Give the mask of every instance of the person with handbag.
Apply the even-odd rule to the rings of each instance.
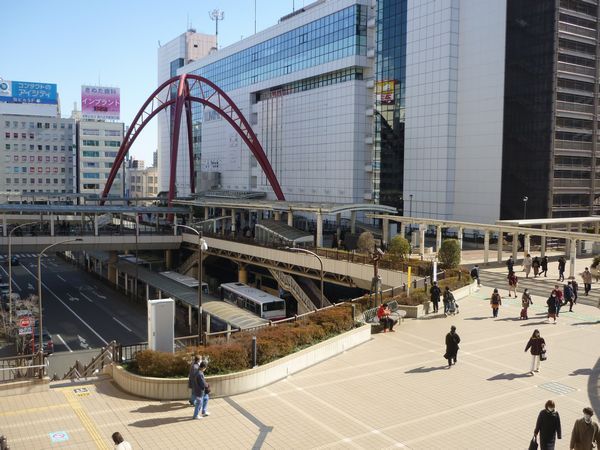
[[[490,300],[490,304],[492,308],[493,316],[494,318],[498,317],[498,313],[499,307],[502,303],[501,297],[499,293],[498,294],[498,289],[495,288],[492,295]]]
[[[533,304],[530,294],[528,293],[528,289],[526,288],[523,293],[522,296],[522,309],[520,315],[520,319],[524,319],[527,320],[528,318],[528,314],[527,312],[530,305]]]
[[[452,324],[450,331],[446,336],[445,340],[446,348],[446,352],[443,357],[448,360],[448,368],[450,368],[454,362],[456,365],[457,359],[457,353],[459,349],[460,338],[456,331],[456,327]]]
[[[508,288],[508,293],[510,298],[511,296],[511,292],[514,293],[515,298],[517,298],[517,294],[518,278],[516,275],[514,271],[511,271],[507,277],[509,287]]]
[[[594,413],[591,407],[585,407],[583,410],[583,417],[575,421],[574,427],[571,436],[570,444],[569,448],[572,450],[590,450],[594,448],[600,448],[600,439],[599,426],[592,419]]]
[[[545,405],[545,407],[538,415],[533,435],[535,439],[539,435],[539,442],[540,450],[554,450],[555,448],[556,438],[561,439],[562,437],[561,425],[559,413],[555,409],[555,404],[553,400],[548,400]]]
[[[534,376],[534,372],[539,372],[540,364],[542,357],[545,353],[545,340],[542,338],[538,329],[535,329],[531,337],[528,342],[524,351],[530,350],[531,356],[532,356],[531,363],[531,368],[529,374]]]

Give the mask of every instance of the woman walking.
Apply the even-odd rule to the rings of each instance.
[[[557,303],[559,302],[557,298],[556,293],[553,291],[550,297],[549,297],[547,301],[548,311],[548,322],[550,322],[550,319],[554,319],[553,320],[556,325],[557,317]]]
[[[523,266],[526,276],[526,278],[528,278],[532,267],[532,259],[530,255],[531,254],[526,254],[526,255],[523,260]]]
[[[534,438],[539,434],[540,450],[554,450],[555,446],[556,438],[560,439],[562,438],[560,417],[557,411],[555,411],[555,404],[552,400],[548,400],[545,405],[545,409],[539,413],[534,432]]]
[[[540,277],[543,272],[545,278],[546,276],[547,278],[548,262],[548,257],[546,256],[544,256],[541,261],[541,268]]]
[[[533,304],[531,297],[528,292],[528,289],[525,289],[522,295],[522,308],[520,316],[520,319],[524,319],[527,320],[528,318],[527,310],[530,305]]]
[[[492,308],[493,317],[496,318],[498,317],[498,313],[499,307],[502,303],[500,294],[498,293],[498,289],[494,289],[493,293],[490,300],[490,304]]]
[[[530,350],[532,358],[531,363],[531,368],[529,374],[534,376],[534,372],[539,372],[541,359],[541,355],[545,352],[545,340],[540,336],[540,332],[536,329],[529,340],[524,351]]]
[[[455,365],[457,361],[457,353],[459,349],[460,338],[456,331],[456,326],[452,325],[450,331],[445,337],[446,351],[444,357],[448,362],[448,368],[450,368],[454,362]]]
[[[513,292],[516,299],[517,297],[517,293],[518,279],[514,271],[512,271],[508,274],[507,278],[509,287],[508,288],[509,297],[511,297],[511,292]]]

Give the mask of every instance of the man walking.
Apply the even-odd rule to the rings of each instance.
[[[589,450],[595,448],[600,448],[600,433],[598,424],[592,421],[593,411],[591,407],[585,407],[583,410],[583,418],[576,420],[571,434],[571,438],[569,448],[573,450]]]
[[[190,366],[188,377],[188,387],[191,389],[189,401],[190,405],[194,405],[194,400],[195,400],[193,388],[193,381],[195,376],[199,369],[200,363],[200,357],[198,356],[194,356],[194,360]]]
[[[564,257],[562,256],[560,256],[558,260],[558,264],[559,278],[557,281],[564,281],[564,274],[566,267],[566,261]]]
[[[199,366],[199,369],[196,373],[193,379],[194,410],[193,419],[200,419],[204,416],[209,414],[205,414],[206,411],[204,403],[204,396],[207,384],[206,383],[204,375],[204,371],[206,370],[206,362],[202,361]],[[202,411],[202,415],[198,415],[200,411]]]
[[[450,368],[454,362],[455,365],[457,361],[457,353],[459,349],[460,338],[456,331],[456,326],[452,325],[450,331],[445,337],[446,351],[444,358],[448,360],[448,368]]]
[[[581,274],[584,285],[584,287],[585,295],[588,296],[591,289],[592,277],[592,275],[587,266],[582,274]]]
[[[572,282],[568,280],[568,284],[564,285],[563,290],[563,294],[565,301],[565,306],[568,302],[569,306],[569,312],[572,312],[572,310],[574,299],[574,293],[572,287]]]
[[[511,255],[507,261],[506,264],[509,273],[512,272],[513,272],[514,265],[514,261],[512,255]]]
[[[545,278],[546,276],[547,278],[548,262],[548,257],[546,256],[544,256],[541,261],[541,268],[540,277],[543,272]]]
[[[436,313],[438,312],[438,305],[440,300],[441,294],[441,290],[438,286],[436,281],[434,281],[432,286],[430,289],[430,295],[431,301],[433,304],[433,312]]]

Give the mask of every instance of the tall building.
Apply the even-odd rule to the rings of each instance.
[[[158,85],[176,75],[178,69],[191,62],[208,54],[216,48],[216,36],[198,33],[191,29],[169,42],[159,47],[158,52],[158,74],[157,79]],[[169,190],[170,158],[172,119],[174,112],[174,107],[161,112],[158,116],[158,161],[160,190],[165,191]],[[189,194],[190,190],[189,158],[187,152],[181,151],[178,157],[177,168],[177,190],[180,195]],[[179,145],[180,149],[187,149],[187,135],[182,133]]]
[[[107,180],[124,137],[124,124],[120,122],[114,122],[95,120],[79,120],[77,124],[77,168],[77,179],[78,193],[94,196],[101,196]],[[121,169],[111,187],[108,197],[123,197],[124,191],[124,176],[125,169]]]
[[[3,157],[0,161],[0,191],[20,193],[50,193],[69,194],[74,192],[75,167],[74,163],[75,149],[75,125],[73,120],[60,118],[59,100],[56,85],[48,83],[9,81],[0,80],[0,147],[3,151]]]
[[[141,198],[156,197],[158,193],[158,171],[156,167],[152,167],[144,168],[142,163],[139,167],[132,167],[127,170],[127,185],[128,197],[133,198]],[[149,204],[152,201],[145,201]]]

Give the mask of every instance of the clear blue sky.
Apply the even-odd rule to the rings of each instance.
[[[128,126],[147,96],[157,87],[156,66],[158,42],[165,43],[186,31],[188,19],[198,32],[214,34],[214,24],[207,13],[217,7],[225,12],[225,20],[219,23],[219,46],[222,48],[254,33],[254,0],[181,0],[172,2],[153,0],[102,0],[88,1],[63,0],[43,1],[3,1],[0,10],[2,24],[0,28],[0,40],[3,44],[0,53],[0,76],[6,80],[33,81],[57,83],[63,117],[70,117],[74,102],[81,108],[81,84],[99,84],[120,87],[121,96],[121,120]],[[257,32],[275,24],[280,17],[303,5],[303,0],[257,0]],[[156,148],[156,123],[145,128],[130,152],[135,158],[145,160],[149,166],[152,161],[152,153]]]

